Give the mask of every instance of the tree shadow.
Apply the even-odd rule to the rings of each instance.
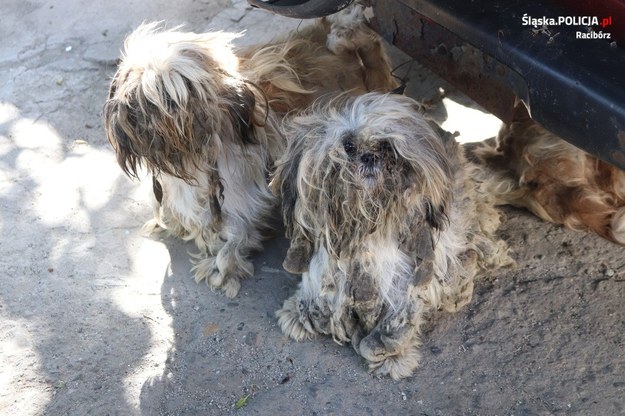
[[[74,149],[46,123],[19,116],[0,127],[0,135],[13,139],[0,159],[6,180],[0,192],[0,204],[3,208],[0,300],[4,331],[2,341],[19,347],[26,356],[3,369],[12,387],[8,390],[19,394],[34,387],[40,392],[33,397],[22,396],[7,406],[18,414],[29,408],[37,413],[52,414],[97,414],[103,407],[119,413],[129,413],[132,407],[125,398],[128,386],[125,381],[150,348],[151,332],[141,317],[120,308],[119,294],[134,284],[133,245],[138,239],[128,231],[136,228],[135,209],[125,207],[124,195],[132,194],[130,184],[123,177],[88,170],[112,162],[111,156],[86,144]],[[46,137],[32,137],[29,128],[23,126],[30,126]],[[37,143],[41,138],[49,141],[45,144]]]
[[[286,240],[278,238],[266,242],[263,252],[254,255],[255,276],[242,282],[240,293],[235,299],[228,299],[220,292],[212,292],[204,282],[196,284],[191,273],[189,252],[194,252],[193,244],[184,244],[166,237],[164,241],[172,261],[164,277],[161,295],[163,307],[172,318],[174,341],[167,355],[166,366],[162,374],[145,382],[141,395],[141,410],[143,414],[204,414],[228,410],[241,398],[278,383],[285,378],[290,365],[288,357],[289,353],[280,347],[289,343],[280,333],[274,314],[288,294],[294,290],[299,278],[282,270],[280,265],[286,250]]]

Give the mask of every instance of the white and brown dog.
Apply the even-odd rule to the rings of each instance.
[[[130,177],[138,177],[142,166],[153,175],[155,202],[154,219],[145,226],[150,231],[164,229],[176,237],[194,241],[200,252],[194,268],[196,281],[206,280],[211,287],[222,289],[229,298],[235,296],[240,288],[240,278],[253,275],[253,266],[248,256],[251,251],[260,249],[264,229],[271,228],[269,219],[277,201],[268,189],[266,181],[275,160],[283,153],[286,143],[278,127],[285,115],[302,110],[320,96],[343,92],[389,91],[395,87],[388,61],[378,36],[364,24],[362,6],[356,5],[338,14],[325,18],[276,42],[240,50],[233,49],[232,41],[238,35],[219,32],[199,34],[159,29],[157,24],[142,25],[126,39],[123,57],[110,87],[109,97],[104,107],[104,119],[107,136],[116,152],[119,165]]]
[[[499,224],[499,216],[478,184],[471,180],[473,167],[464,158],[460,148],[451,135],[441,138],[421,115],[419,105],[409,98],[394,94],[370,93],[355,97],[340,97],[324,105],[316,105],[307,113],[291,119],[286,128],[290,140],[286,154],[278,161],[271,187],[283,199],[283,214],[291,244],[283,266],[289,271],[302,274],[303,279],[298,290],[277,313],[283,332],[298,341],[318,333],[332,335],[338,342],[350,342],[376,373],[397,379],[409,376],[419,363],[420,330],[428,314],[439,309],[454,311],[471,300],[474,277],[481,272],[511,263],[505,244],[493,236]]]
[[[615,243],[625,245],[625,172],[579,149],[548,131],[530,119],[526,112],[519,110],[513,122],[503,125],[495,141],[489,140],[479,145],[472,151],[483,167],[480,176],[488,178],[489,190],[498,205],[510,205],[527,209],[544,220],[563,225],[575,230],[591,231]]]

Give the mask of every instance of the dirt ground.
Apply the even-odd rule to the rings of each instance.
[[[182,23],[194,31],[248,29],[241,42],[261,42],[301,23],[248,9],[244,1],[211,0],[91,1],[4,0],[0,5],[0,283],[0,415],[266,415],[476,415],[625,414],[625,261],[622,248],[592,236],[545,223],[520,210],[504,209],[501,236],[508,241],[519,266],[478,282],[472,302],[458,313],[437,315],[426,331],[422,366],[409,378],[398,382],[369,375],[364,362],[352,349],[325,338],[296,344],[283,336],[273,314],[297,285],[298,278],[283,271],[280,265],[287,246],[284,239],[268,240],[264,253],[255,256],[256,277],[244,282],[239,296],[232,300],[191,279],[189,247],[177,241],[145,238],[139,230],[152,213],[148,203],[149,182],[136,183],[123,176],[102,131],[101,110],[124,36],[143,21],[164,20],[171,26]],[[416,65],[412,70],[408,94],[433,102],[438,119],[467,139],[492,137],[499,122],[473,107],[439,79]],[[441,101],[439,88],[446,89],[449,98]],[[405,59],[394,51],[395,62]]]

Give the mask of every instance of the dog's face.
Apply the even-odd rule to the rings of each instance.
[[[404,192],[414,188],[419,182],[423,183],[423,164],[416,159],[411,160],[406,151],[412,151],[402,142],[406,139],[398,126],[381,128],[374,125],[349,130],[340,135],[340,139],[334,143],[333,148],[328,150],[332,155],[327,159],[330,163],[327,168],[337,173],[339,179],[352,191],[358,192],[361,198],[369,199],[369,203],[373,204],[385,200],[389,204],[393,198],[398,202],[397,197],[401,198]],[[413,143],[418,149],[418,142]]]
[[[107,136],[116,152],[119,165],[130,176],[136,176],[140,166],[144,165],[154,173],[166,173],[193,183],[196,170],[213,170],[216,162],[215,154],[225,140],[242,145],[255,142],[254,127],[261,115],[257,105],[257,91],[238,76],[238,61],[231,48],[231,42],[235,35],[222,33],[196,34],[171,31],[159,31],[155,24],[140,26],[125,42],[125,54],[111,83],[109,98],[104,107],[104,119]]]
[[[340,239],[356,233],[367,234],[393,223],[407,224],[412,221],[420,221],[438,229],[445,223],[447,206],[451,198],[453,173],[442,142],[419,113],[416,102],[403,96],[372,93],[349,99],[343,99],[315,109],[308,115],[295,118],[291,124],[291,142],[286,155],[278,165],[274,188],[279,184],[285,207],[285,218],[289,227],[289,216],[294,215],[296,222],[311,230],[321,223]]]
[[[339,145],[345,154],[345,162],[347,169],[354,180],[354,186],[358,186],[373,192],[379,191],[385,187],[395,188],[395,179],[411,176],[410,169],[398,155],[389,139],[385,138],[378,139],[369,132],[362,131],[358,134],[347,132],[341,139]]]

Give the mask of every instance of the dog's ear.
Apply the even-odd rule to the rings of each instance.
[[[298,199],[298,174],[300,165],[304,150],[304,140],[300,137],[293,137],[288,146],[287,150],[283,156],[276,162],[276,166],[269,186],[274,195],[279,196],[282,201],[282,213],[286,229],[286,237],[291,238],[295,226],[294,221],[295,210]]]
[[[415,189],[413,195],[420,195],[422,213],[427,223],[435,229],[443,229],[448,219],[447,213],[449,201],[453,198],[453,187],[455,172],[463,161],[454,155],[460,151],[452,135],[448,137],[441,134],[442,130],[438,131],[419,114],[418,105],[411,100],[405,102],[407,111],[403,112],[395,127],[400,133],[392,143],[404,162],[402,187]]]
[[[302,273],[307,271],[313,251],[313,240],[307,231],[298,222],[296,217],[299,198],[298,181],[299,169],[305,147],[305,139],[301,137],[292,137],[286,152],[276,163],[276,167],[269,186],[273,193],[282,199],[282,213],[286,237],[290,239],[290,245],[282,266],[291,273]]]
[[[138,178],[138,171],[141,165],[141,160],[138,154],[133,150],[133,141],[136,140],[134,133],[132,115],[128,113],[128,108],[122,104],[119,100],[112,98],[114,91],[114,86],[111,86],[111,93],[109,98],[105,104],[103,110],[103,114],[105,133],[109,142],[115,151],[118,164],[126,175],[130,177]]]
[[[442,230],[448,221],[448,205],[453,196],[452,188],[454,179],[454,169],[450,164],[445,149],[434,141],[438,139],[422,138],[406,141],[395,147],[402,156],[404,161],[400,185],[404,193],[410,189],[409,194],[417,197],[425,220],[431,227]]]
[[[260,96],[264,97],[261,91],[250,83],[244,82],[240,82],[233,85],[229,85],[223,93],[223,97],[226,109],[233,126],[235,135],[241,140],[241,144],[245,145],[252,144],[258,144],[258,139],[255,134],[255,127],[264,123],[263,119],[267,117],[268,105],[267,100],[263,103],[259,103],[257,97],[252,88],[255,88]]]

